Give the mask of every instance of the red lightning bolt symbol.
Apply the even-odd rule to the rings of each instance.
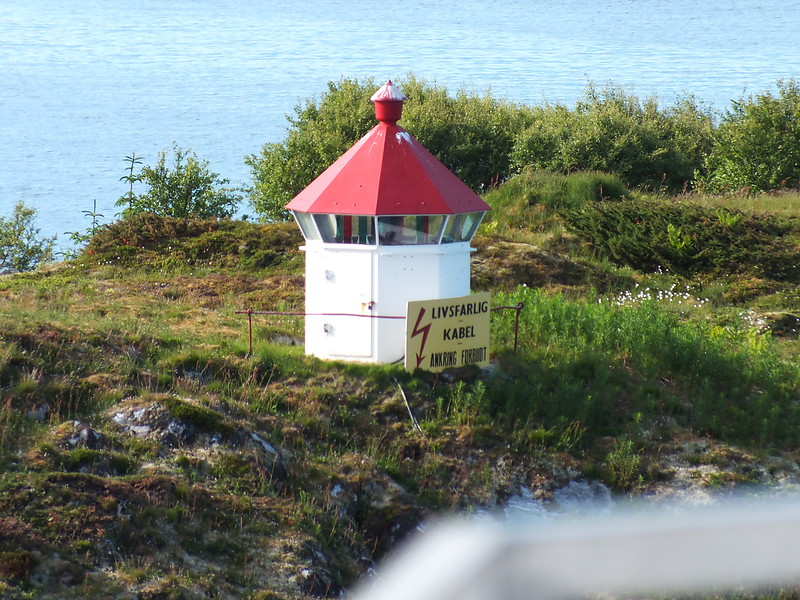
[[[413,338],[420,334],[423,336],[419,351],[416,355],[417,363],[417,369],[421,365],[425,357],[422,353],[423,353],[431,325],[432,324],[428,324],[423,327],[419,327],[425,312],[424,306],[420,311],[411,335],[410,337]]]

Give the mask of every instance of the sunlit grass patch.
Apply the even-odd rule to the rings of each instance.
[[[619,178],[609,174],[590,172],[581,172],[568,175],[543,171],[527,171],[510,179],[501,186],[486,194],[485,199],[493,209],[488,213],[480,229],[479,234],[496,236],[511,240],[537,244],[545,248],[555,248],[571,244],[558,213],[559,208],[578,207],[600,201],[619,201],[631,195]]]
[[[799,441],[800,409],[795,402],[800,388],[800,369],[795,361],[787,361],[764,331],[756,316],[745,311],[734,326],[722,327],[701,322],[686,322],[659,306],[659,300],[648,292],[644,298],[622,301],[573,302],[523,287],[512,294],[501,294],[497,300],[504,303],[525,302],[520,328],[520,368],[530,369],[522,386],[530,396],[523,402],[534,412],[583,422],[589,428],[609,427],[609,412],[638,410],[654,418],[670,404],[687,424],[724,438],[785,447]],[[506,315],[493,322],[494,340],[509,339],[514,320]],[[637,391],[651,381],[671,383],[639,406]],[[666,396],[676,390],[685,398],[676,405]],[[506,407],[515,392],[503,383]]]
[[[700,193],[692,193],[679,196],[679,201],[714,208],[727,208],[757,214],[765,213],[796,217],[800,216],[800,193],[796,190],[785,190],[776,192],[764,193],[754,195],[744,193],[738,194],[708,195]]]

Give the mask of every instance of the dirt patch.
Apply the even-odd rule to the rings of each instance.
[[[529,244],[486,238],[476,238],[473,242],[477,250],[471,261],[472,287],[477,290],[492,289],[512,289],[523,283],[531,287],[574,287],[585,284],[588,279],[596,280],[596,274],[593,269],[567,258],[551,253]]]

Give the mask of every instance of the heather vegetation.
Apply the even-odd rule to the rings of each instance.
[[[616,203],[603,202],[583,207],[563,210],[559,213],[569,228],[616,264],[629,266],[640,271],[651,272],[661,268],[686,277],[702,274],[711,275],[741,273],[777,281],[796,283],[800,280],[800,265],[797,252],[797,222],[767,215],[749,215],[735,209],[721,208],[713,210],[690,204],[641,200]]]
[[[666,111],[614,90],[590,90],[580,106],[531,109],[464,92],[452,98],[436,86],[410,79],[400,86],[409,97],[403,125],[478,190],[492,208],[474,241],[473,290],[491,290],[494,306],[523,304],[515,354],[515,312],[503,310],[492,315],[492,368],[409,374],[399,365],[371,366],[319,361],[302,353],[303,319],[290,315],[253,316],[253,353],[249,349],[246,309],[303,312],[303,241],[294,223],[254,223],[213,216],[130,210],[113,223],[95,226],[73,259],[49,265],[46,253],[0,278],[0,597],[16,600],[39,598],[236,598],[281,600],[340,596],[424,520],[439,513],[493,511],[526,489],[552,515],[561,511],[555,495],[571,483],[603,484],[618,498],[687,498],[705,502],[734,492],[767,493],[800,487],[800,285],[800,195],[790,190],[712,194],[705,156],[719,127],[693,102]],[[283,200],[372,125],[372,82],[332,84],[323,100],[300,109],[286,140],[249,159],[254,169],[253,201],[266,218],[280,219]],[[19,247],[46,250],[51,241],[38,239],[33,212],[24,212]],[[136,156],[131,156],[123,207],[138,207]],[[611,139],[583,137],[592,152],[579,154],[571,127],[602,131]],[[626,169],[576,156],[621,160]],[[185,171],[184,155],[169,172]],[[565,162],[544,164],[536,153]]]

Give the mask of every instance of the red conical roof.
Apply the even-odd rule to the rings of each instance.
[[[376,114],[383,120],[294,198],[285,208],[298,212],[373,216],[380,215],[453,214],[490,210],[489,206],[404,129],[395,124],[401,113],[404,96],[389,80],[372,98],[376,105]]]

